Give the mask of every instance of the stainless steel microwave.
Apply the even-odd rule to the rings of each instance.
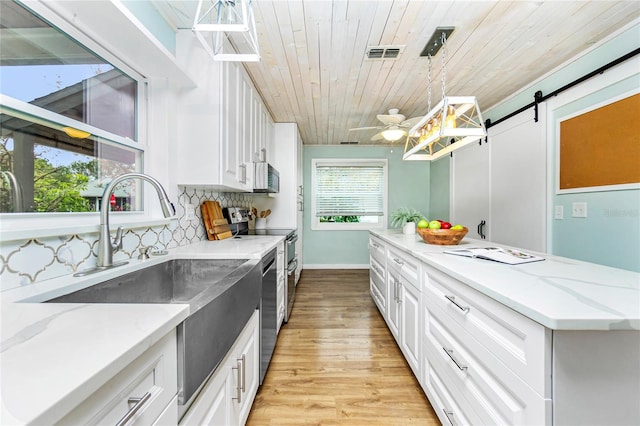
[[[264,162],[254,162],[254,188],[253,192],[260,193],[279,193],[279,174],[277,170],[268,163]]]

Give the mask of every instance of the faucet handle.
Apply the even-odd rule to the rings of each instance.
[[[123,245],[122,239],[123,233],[123,227],[119,226],[117,229],[115,238],[114,238],[112,246],[113,247],[113,251],[116,252],[122,249]]]

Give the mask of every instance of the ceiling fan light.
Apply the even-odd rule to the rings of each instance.
[[[388,141],[396,141],[402,138],[406,133],[404,130],[396,128],[391,128],[393,129],[388,129],[381,132],[384,139]]]

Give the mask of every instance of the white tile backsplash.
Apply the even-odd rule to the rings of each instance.
[[[2,291],[69,274],[96,266],[98,233],[88,233],[39,238],[17,241],[0,241],[0,291]],[[206,236],[199,205],[206,200],[218,200],[222,207],[237,206],[250,208],[252,204],[252,196],[242,193],[221,193],[199,188],[179,187],[179,198],[176,204],[176,219],[167,225],[125,230],[123,237],[123,249],[114,254],[114,261],[131,259],[138,256],[140,247],[155,246],[161,249],[169,249],[205,240]],[[194,220],[186,220],[185,203],[193,204],[196,208]]]

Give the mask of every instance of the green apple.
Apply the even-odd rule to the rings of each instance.
[[[436,220],[433,220],[429,222],[429,229],[439,229],[441,228],[441,224],[440,222]]]
[[[418,221],[417,226],[419,228],[428,228],[429,226],[429,221],[424,219],[420,219],[422,220]]]
[[[461,230],[465,227],[461,226],[463,225],[457,224],[453,226],[449,229],[456,230]]]

